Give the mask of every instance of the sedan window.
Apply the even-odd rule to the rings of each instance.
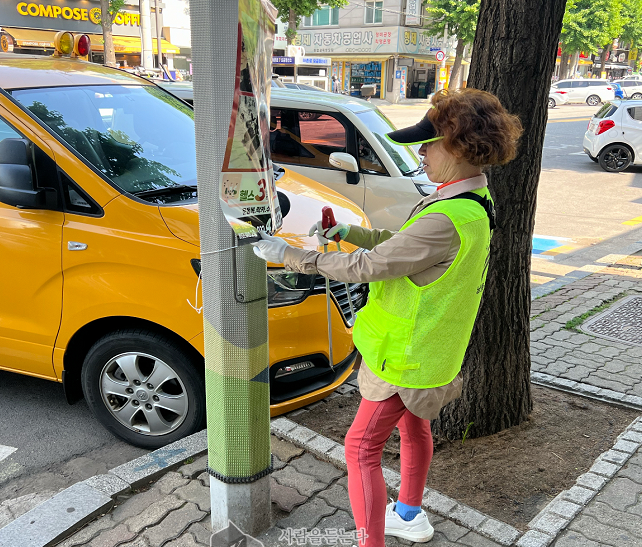
[[[379,158],[368,141],[360,134],[358,134],[358,147],[359,163],[360,169],[366,172],[387,175],[387,171]]]
[[[627,109],[627,111],[630,117],[637,121],[642,121],[642,107],[632,107]]]

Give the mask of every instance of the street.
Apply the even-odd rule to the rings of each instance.
[[[594,107],[572,105],[558,107],[550,111],[545,142],[537,208],[532,281],[535,285],[549,281],[574,270],[590,267],[596,261],[640,239],[642,235],[642,220],[631,220],[642,216],[642,168],[634,167],[621,174],[606,173],[582,152],[582,137]],[[120,464],[146,452],[128,445],[114,437],[95,421],[84,401],[68,407],[60,384],[7,372],[0,372],[0,470],[0,501],[38,492],[55,491]],[[399,128],[415,123],[425,113],[426,105],[389,105],[377,100],[381,108]]]

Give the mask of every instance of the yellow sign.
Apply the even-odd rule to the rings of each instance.
[[[440,67],[439,72],[439,82],[441,83],[445,83],[447,79],[447,68],[443,67]]]
[[[64,7],[56,5],[33,3],[21,2],[16,5],[18,13],[24,16],[39,17],[45,17],[57,19],[61,18],[69,20],[84,21],[90,21],[96,24],[100,23],[101,16],[100,8],[92,8],[92,9]],[[140,26],[140,14],[136,13],[118,13],[114,21],[115,25],[125,25]]]

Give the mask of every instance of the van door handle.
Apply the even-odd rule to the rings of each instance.
[[[84,243],[72,241],[68,241],[68,250],[73,251],[80,251],[88,249],[88,245]]]

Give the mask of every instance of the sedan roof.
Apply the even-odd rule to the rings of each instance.
[[[154,85],[144,79],[124,71],[93,63],[73,59],[37,56],[31,56],[8,53],[4,54],[0,53],[0,87],[7,90],[16,89],[81,85],[111,85],[115,84],[126,85]]]
[[[319,108],[320,106],[332,111],[337,111],[345,109],[356,113],[366,111],[373,110],[377,107],[369,102],[358,98],[335,93],[302,90],[282,89],[271,89],[271,105],[272,107],[309,108],[314,110]]]

